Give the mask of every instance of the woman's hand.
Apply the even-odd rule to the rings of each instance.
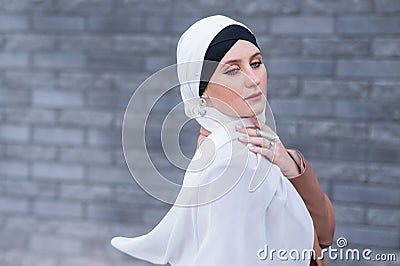
[[[249,148],[252,152],[259,153],[278,166],[286,177],[296,176],[301,173],[297,165],[287,151],[280,139],[276,139],[271,147],[271,141],[266,138],[257,136],[256,129],[276,135],[274,131],[269,127],[260,121],[253,115],[252,120],[256,128],[246,128],[238,127],[235,129],[239,132],[247,134],[238,138],[238,140],[246,144],[249,143],[255,146]]]

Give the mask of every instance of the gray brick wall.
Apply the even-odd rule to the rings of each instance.
[[[345,262],[331,261],[329,265],[398,265],[400,261],[400,104],[400,0],[296,0],[238,1],[213,0],[207,1],[127,0],[0,0],[0,265],[12,266],[25,265],[148,265],[119,252],[110,246],[109,239],[116,235],[137,235],[145,233],[158,223],[169,207],[146,194],[131,177],[123,156],[121,144],[121,130],[123,113],[133,91],[153,72],[175,62],[175,47],[180,34],[195,21],[207,15],[222,13],[242,21],[253,29],[261,45],[268,71],[268,94],[277,122],[277,129],[286,146],[300,149],[311,163],[334,204],[337,220],[336,237],[345,236],[352,248],[368,247],[376,251],[397,253],[397,263]],[[195,145],[198,126],[190,124],[182,138],[183,149],[190,154]],[[158,128],[163,111],[171,107],[171,101],[162,101],[149,127]],[[160,159],[159,136],[153,133],[149,137],[152,157]],[[184,174],[162,161],[159,168],[175,177]],[[179,97],[175,90],[170,99]]]

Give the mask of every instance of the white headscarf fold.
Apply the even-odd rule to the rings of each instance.
[[[181,83],[181,95],[184,102],[186,115],[197,120],[205,128],[212,132],[203,142],[195,154],[185,174],[183,185],[198,188],[196,193],[177,196],[190,200],[191,206],[182,206],[175,204],[154,229],[144,235],[136,237],[115,237],[110,241],[114,247],[134,257],[157,264],[169,263],[173,266],[216,266],[227,265],[231,266],[282,265],[309,265],[309,259],[294,260],[289,257],[313,248],[314,231],[311,217],[303,201],[293,186],[282,173],[277,165],[271,163],[264,157],[249,151],[247,147],[237,140],[238,134],[234,128],[236,124],[254,126],[249,118],[230,117],[213,108],[206,107],[207,115],[203,117],[198,115],[196,108],[199,99],[198,92],[202,64],[191,64],[184,68],[182,63],[202,60],[209,44],[217,33],[229,25],[236,24],[246,27],[241,23],[220,15],[203,18],[191,26],[181,37],[178,43],[177,53],[178,69],[178,76]],[[198,162],[205,153],[214,153],[213,161],[206,164],[202,170],[198,171]],[[212,182],[218,180],[233,180],[222,194],[219,190],[220,184],[212,186]],[[272,250],[286,249],[286,260],[279,259],[276,251],[272,259],[268,253]],[[259,120],[265,122],[265,113],[257,114]],[[266,255],[265,261],[259,258]],[[204,190],[204,185],[210,185]],[[260,251],[267,248],[264,253]]]

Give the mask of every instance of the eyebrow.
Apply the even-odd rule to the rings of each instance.
[[[221,62],[224,64],[228,64],[232,63],[241,62],[241,59],[232,59],[225,62]],[[251,56],[250,59],[251,59],[257,56],[257,55],[261,55],[261,52],[257,52]]]

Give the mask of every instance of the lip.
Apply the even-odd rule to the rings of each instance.
[[[261,98],[262,93],[260,92],[253,94],[245,98],[245,100],[257,100]]]

